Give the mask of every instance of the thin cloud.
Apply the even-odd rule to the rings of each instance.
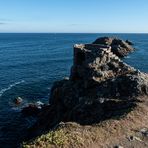
[[[8,22],[13,20],[8,19],[0,18],[0,21],[4,22]]]
[[[87,25],[85,24],[78,24],[74,23],[76,24],[69,24],[69,26],[76,26]]]
[[[8,19],[0,18],[0,25],[5,25],[11,22],[13,20]]]
[[[69,26],[78,26],[80,24],[69,24]]]
[[[8,23],[2,22],[0,22],[0,25],[4,25]]]

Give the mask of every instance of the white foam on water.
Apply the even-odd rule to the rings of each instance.
[[[16,82],[14,83],[8,86],[8,87],[1,90],[0,91],[0,97],[7,91],[11,89],[13,87],[20,84],[25,82],[26,81],[22,80],[18,82]]]
[[[124,57],[127,59],[128,59],[132,58],[129,56]]]

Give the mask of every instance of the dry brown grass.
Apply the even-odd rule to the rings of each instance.
[[[82,126],[76,123],[68,122],[70,123],[61,123],[58,128],[54,131],[48,133],[37,138],[30,142],[26,143],[24,143],[23,147],[26,148],[51,148],[61,147],[66,148],[82,148],[80,147],[89,148],[112,148],[116,145],[120,145],[124,147],[125,148],[147,148],[148,146],[148,137],[142,137],[139,133],[138,131],[143,128],[147,128],[148,130],[148,97],[143,97],[142,102],[137,104],[137,107],[132,111],[126,115],[126,116],[119,119],[117,118],[107,120],[95,125],[87,126]],[[138,139],[131,141],[128,138],[131,136],[138,136],[139,140]]]

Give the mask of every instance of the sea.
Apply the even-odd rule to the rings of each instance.
[[[32,117],[23,117],[21,113],[21,109],[25,106],[30,103],[34,103],[39,101],[44,103],[48,103],[51,88],[54,82],[69,76],[71,67],[73,62],[73,45],[81,43],[91,43],[99,37],[109,36],[112,37],[118,37],[125,40],[127,39],[133,42],[136,50],[123,59],[126,63],[144,72],[148,72],[148,34],[105,34],[97,33],[99,34],[73,33],[9,33],[1,33],[0,36],[0,148],[12,148],[18,147],[26,133],[27,129],[37,120]],[[21,105],[17,106],[14,103],[14,99],[18,97],[22,97],[23,101]]]

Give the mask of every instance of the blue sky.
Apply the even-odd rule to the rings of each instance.
[[[61,32],[65,32],[69,33],[71,32],[78,33],[76,32],[93,33],[109,33],[113,32],[120,33],[148,33],[148,0],[0,0],[0,32],[56,32],[54,33]]]

